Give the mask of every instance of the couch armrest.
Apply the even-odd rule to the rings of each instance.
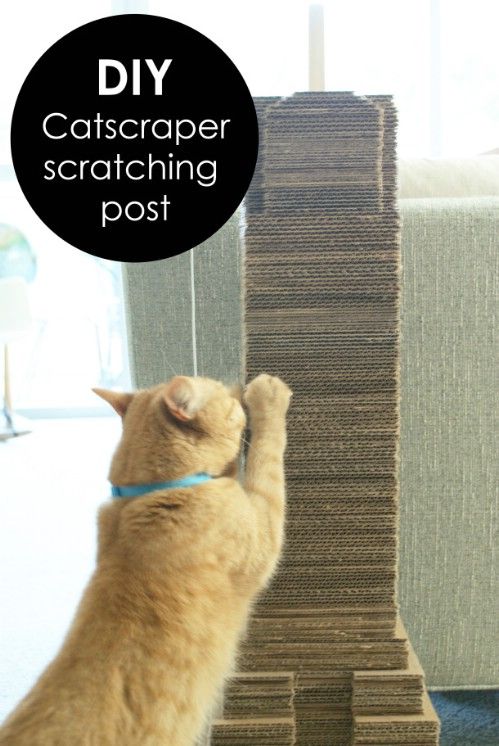
[[[401,363],[401,499],[400,602],[404,620],[427,675],[428,685],[439,688],[495,686],[499,682],[493,654],[497,615],[493,593],[494,564],[492,523],[497,502],[497,412],[496,401],[497,359],[493,343],[497,311],[497,264],[499,253],[499,198],[423,199],[401,200],[403,277]]]

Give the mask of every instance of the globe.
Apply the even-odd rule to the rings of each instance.
[[[0,278],[15,277],[22,277],[28,282],[32,281],[36,275],[37,263],[36,256],[30,245],[24,235],[15,227],[5,224],[0,224]]]

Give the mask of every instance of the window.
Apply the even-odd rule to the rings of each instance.
[[[497,28],[499,24],[499,4],[494,0],[476,0],[473,4],[448,0],[377,0],[323,0],[325,23],[325,83],[328,90],[351,90],[360,94],[393,93],[399,113],[398,151],[401,157],[460,156],[472,155],[499,147],[499,64],[497,60]],[[308,88],[308,0],[256,0],[246,3],[220,0],[204,3],[197,0],[149,0],[149,12],[170,17],[188,24],[208,36],[225,50],[241,71],[253,95],[285,95]]]
[[[0,181],[0,222],[19,228],[34,252],[37,264],[35,277],[29,288],[33,322],[31,331],[9,344],[14,403],[16,410],[29,410],[30,414],[68,409],[74,414],[83,408],[92,413],[95,408],[101,409],[100,401],[90,390],[91,385],[124,388],[129,384],[121,286],[121,267],[119,263],[94,258],[76,249],[72,250],[43,224],[33,212],[14,180]]]
[[[125,329],[121,285],[121,267],[117,263],[96,259],[77,250],[72,250],[40,221],[25,199],[16,181],[10,158],[10,120],[17,93],[25,77],[40,55],[61,36],[77,26],[123,8],[134,11],[133,3],[104,3],[98,0],[82,3],[68,3],[61,0],[50,0],[37,4],[30,4],[28,23],[25,3],[10,3],[3,26],[6,31],[0,49],[0,63],[4,72],[0,91],[0,223],[15,227],[24,235],[36,257],[36,273],[29,289],[33,318],[32,330],[9,344],[14,409],[31,415],[92,414],[110,412],[90,390],[91,385],[123,388],[129,385]]]

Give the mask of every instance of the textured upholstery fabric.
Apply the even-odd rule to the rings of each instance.
[[[242,377],[241,269],[239,216],[237,212],[217,233],[194,250],[166,260],[145,263],[123,264],[123,280],[127,318],[129,356],[134,386],[145,387],[164,381],[176,374],[191,375],[199,374],[222,379],[229,383],[239,382]]]
[[[498,658],[493,641],[497,639],[497,586],[494,593],[494,543],[497,539],[497,349],[492,342],[497,321],[497,262],[499,254],[499,198],[401,200],[403,285],[402,305],[400,478],[401,482],[400,574],[399,593],[402,615],[431,687],[441,688],[495,686],[499,680],[493,663]]]

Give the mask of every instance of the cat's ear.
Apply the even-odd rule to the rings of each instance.
[[[163,394],[164,401],[170,413],[177,419],[184,422],[192,420],[202,404],[202,400],[199,389],[194,379],[184,376],[175,376],[165,387]]]
[[[116,412],[122,417],[124,416],[133,397],[132,393],[119,392],[98,388],[93,388],[92,391],[111,405]]]

